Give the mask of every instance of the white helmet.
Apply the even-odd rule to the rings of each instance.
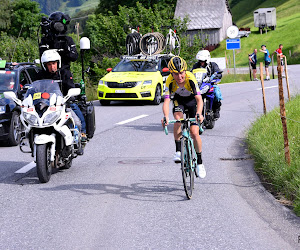
[[[46,71],[47,69],[45,65],[46,63],[51,62],[57,61],[58,63],[58,69],[61,68],[61,57],[58,52],[54,49],[52,49],[44,51],[41,57],[41,63],[44,70]]]
[[[197,60],[202,61],[206,61],[207,64],[210,63],[211,59],[211,56],[209,51],[207,50],[201,50],[197,53],[196,58]]]

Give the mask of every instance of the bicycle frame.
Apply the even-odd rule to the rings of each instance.
[[[179,122],[181,123],[182,135],[180,141],[181,139],[181,165],[182,173],[184,188],[186,195],[189,200],[192,196],[192,192],[194,188],[194,179],[195,171],[197,164],[197,156],[196,151],[194,147],[193,141],[190,135],[190,126],[191,122],[195,122],[197,120],[194,118],[185,118],[187,119],[174,120],[170,120],[169,122],[170,124]],[[167,126],[165,126],[165,133],[168,134]],[[186,178],[190,178],[189,184]]]

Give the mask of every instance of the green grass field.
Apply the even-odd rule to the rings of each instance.
[[[271,54],[277,49],[279,44],[283,43],[283,52],[287,57],[288,64],[295,64],[300,63],[300,32],[296,31],[300,25],[300,5],[299,0],[267,0],[262,2],[261,0],[254,0],[250,1],[246,0],[242,0],[232,8],[233,20],[237,25],[239,27],[251,27],[251,33],[249,37],[241,38],[241,50],[236,50],[236,67],[248,67],[248,56],[255,48],[260,49],[262,43],[266,45]],[[263,7],[276,7],[277,23],[276,30],[272,31],[269,29],[267,33],[260,34],[257,28],[254,27],[253,11]],[[224,57],[226,49],[226,41],[222,41],[219,48],[211,52],[212,57]],[[263,61],[263,53],[258,52],[258,62]],[[227,51],[227,56],[230,56],[232,62],[232,51]]]
[[[285,157],[283,132],[279,109],[276,109],[259,118],[250,129],[247,137],[250,153],[254,156],[255,162],[255,170],[262,175],[263,181],[269,184],[268,186],[277,198],[287,200],[291,201],[297,215],[300,216],[300,149],[300,109],[300,95],[299,95],[286,104],[286,111],[288,134],[291,159],[290,167],[285,161]]]

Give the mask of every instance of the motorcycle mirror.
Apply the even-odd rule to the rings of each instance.
[[[107,72],[111,72],[112,70],[112,68],[107,68],[106,70]]]
[[[80,49],[83,50],[89,50],[90,48],[90,40],[86,37],[82,37],[80,40]]]
[[[169,69],[166,67],[162,69],[162,72],[166,73],[169,72]]]
[[[17,98],[15,93],[11,91],[7,91],[3,93],[5,98],[13,100],[17,105],[21,106],[22,103],[20,99]]]
[[[72,88],[70,90],[69,88],[67,95],[64,97],[65,103],[69,98],[80,95],[81,91],[81,89],[79,88]]]

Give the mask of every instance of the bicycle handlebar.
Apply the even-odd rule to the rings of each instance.
[[[194,122],[198,120],[195,118],[182,119],[184,118],[177,120],[171,120],[170,119],[169,124],[173,124],[178,122],[183,123],[187,121]],[[201,133],[204,131],[202,127],[202,122],[200,125],[198,122],[199,129]],[[164,131],[167,136],[168,134],[168,129],[166,125],[164,126]],[[164,117],[164,123],[166,124],[166,120]]]

